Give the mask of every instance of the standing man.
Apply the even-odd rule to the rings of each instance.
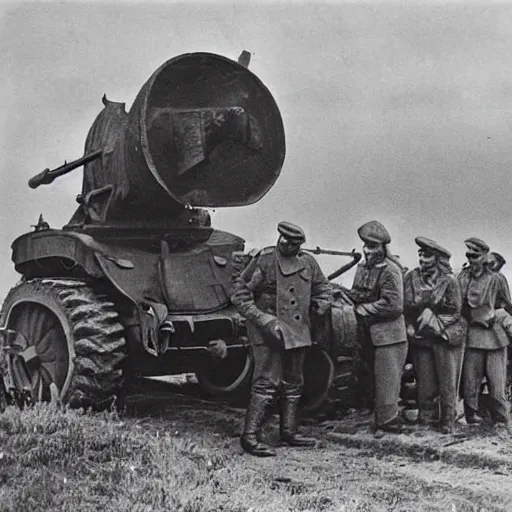
[[[418,237],[414,240],[419,247],[419,266],[406,274],[404,282],[405,292],[404,307],[407,324],[407,330],[417,382],[418,405],[419,413],[418,420],[420,424],[433,424],[439,422],[442,433],[448,434],[453,432],[456,415],[456,405],[463,354],[467,331],[467,324],[461,316],[461,298],[459,285],[449,263],[451,253],[436,242],[424,237]]]
[[[399,432],[401,425],[398,406],[402,375],[408,350],[405,323],[403,313],[403,273],[401,268],[389,255],[388,248],[391,238],[386,228],[379,221],[369,221],[359,228],[357,232],[364,243],[363,250],[366,262],[358,265],[350,296],[356,306],[355,310],[360,328],[363,357],[373,375],[367,376],[369,383],[367,387],[374,398],[374,431],[381,430],[389,432]]]
[[[497,273],[491,270],[488,265],[489,246],[482,240],[477,238],[470,238],[464,241],[467,247],[466,255],[469,265],[462,269],[458,277],[462,293],[462,313],[469,322],[467,344],[465,353],[462,379],[465,415],[467,423],[477,423],[482,420],[477,416],[482,379],[486,376],[490,395],[490,414],[493,422],[509,425],[510,418],[508,405],[505,394],[507,349],[509,340],[500,320],[496,318],[496,307],[510,302],[504,291],[503,284]]]
[[[500,254],[496,252],[490,252],[488,259],[488,265],[491,270],[497,273],[502,285],[502,293],[506,298],[504,302],[496,305],[497,309],[501,307],[505,309],[510,313],[512,313],[510,290],[509,287],[508,282],[505,276],[501,271],[506,262],[505,258]]]
[[[324,314],[331,302],[330,286],[315,259],[299,249],[305,241],[305,235],[302,229],[288,222],[280,222],[277,227],[279,236],[276,247],[268,247],[259,252],[236,280],[232,297],[232,302],[247,320],[247,329],[253,352],[255,362],[250,401],[246,414],[244,431],[241,437],[241,446],[247,452],[257,456],[274,456],[274,452],[258,438],[266,414],[280,389],[281,393],[281,440],[289,446],[311,446],[315,444],[315,440],[297,435],[297,412],[303,386],[303,365],[306,348],[312,344],[310,328],[310,307],[318,314]]]

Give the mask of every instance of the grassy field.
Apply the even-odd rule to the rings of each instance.
[[[215,404],[202,407],[163,395],[158,399],[141,399],[135,409],[122,417],[115,413],[92,414],[57,408],[51,405],[39,405],[23,411],[13,408],[0,415],[0,511],[78,511],[293,512],[359,512],[416,511],[483,512],[512,510],[512,493],[509,489],[510,473],[484,468],[460,468],[438,461],[424,461],[384,454],[367,447],[352,448],[330,443],[317,427],[305,427],[320,438],[317,448],[293,450],[278,447],[279,457],[272,459],[259,459],[243,454],[237,439],[244,413]],[[271,442],[276,443],[275,425],[266,430]]]
[[[287,483],[268,479],[247,467],[246,460],[233,451],[231,441],[225,441],[214,435],[211,439],[176,430],[171,424],[171,431],[147,430],[135,421],[123,422],[116,413],[84,414],[69,410],[60,411],[49,405],[38,405],[25,411],[9,408],[0,418],[0,511],[96,510],[113,511],[172,511],[195,512],[204,511],[245,512],[263,510],[258,504],[265,503],[264,510],[325,510],[330,501],[317,493],[297,488],[295,493],[282,493],[281,487]]]
[[[0,507],[1,511],[92,510],[116,511],[129,510],[171,510],[191,512],[203,510],[246,511],[246,491],[258,492],[259,483],[256,475],[249,479],[232,466],[224,450],[214,450],[200,439],[185,435],[181,437],[178,432],[147,432],[133,424],[127,425],[114,413],[96,415],[57,410],[49,406],[40,405],[25,411],[9,408],[0,418]]]

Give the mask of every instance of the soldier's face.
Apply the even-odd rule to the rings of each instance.
[[[418,252],[419,260],[419,264],[421,269],[425,270],[433,268],[436,264],[436,257],[434,253],[430,251],[422,249],[421,248]]]
[[[288,239],[281,235],[278,240],[278,249],[283,256],[293,256],[297,255],[300,249],[302,242],[297,241]]]
[[[470,251],[466,252],[466,257],[468,262],[470,266],[474,268],[478,268],[482,266],[486,258],[486,254],[477,253],[475,252]]]
[[[496,272],[498,272],[501,268],[501,264],[498,260],[494,255],[490,254],[488,257],[488,264],[490,269]]]
[[[367,263],[371,263],[376,260],[382,258],[385,254],[383,245],[377,242],[366,241],[363,246],[363,252]]]

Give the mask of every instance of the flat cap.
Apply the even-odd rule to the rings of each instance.
[[[277,229],[279,233],[287,239],[302,243],[305,242],[306,238],[304,231],[299,227],[289,222],[282,221],[278,223]]]
[[[364,241],[374,242],[379,243],[386,244],[390,243],[391,239],[390,235],[386,228],[378,221],[372,220],[362,225],[358,230],[358,234],[360,238]]]
[[[470,237],[464,241],[465,245],[471,250],[476,253],[483,254],[488,253],[490,249],[487,243],[484,241],[478,238],[474,237]]]
[[[422,249],[430,251],[438,254],[447,258],[451,258],[451,252],[433,240],[425,237],[415,237],[416,244]]]

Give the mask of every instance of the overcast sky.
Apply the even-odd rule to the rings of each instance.
[[[130,105],[142,85],[160,64],[181,53],[199,51],[219,53],[235,60],[243,49],[253,52],[250,68],[267,85],[279,105],[285,125],[287,152],[281,176],[265,198],[250,207],[215,211],[212,216],[215,227],[239,234],[252,246],[271,245],[276,241],[276,223],[285,219],[305,228],[309,245],[345,250],[362,247],[356,231],[363,222],[374,218],[383,222],[392,234],[392,248],[410,268],[416,264],[415,235],[434,238],[453,252],[452,264],[459,268],[464,260],[464,238],[480,236],[512,262],[510,170],[512,162],[512,4],[484,1],[469,3],[402,2],[218,3],[44,3],[3,5],[0,38],[0,179],[2,227],[0,235],[0,298],[18,280],[11,263],[10,244],[15,237],[29,230],[41,211],[52,227],[60,227],[71,218],[81,186],[81,169],[35,191],[28,188],[26,180],[46,167],[54,167],[81,156],[87,131],[102,106],[101,96]],[[323,257],[320,261],[326,273],[345,262],[341,259]]]

